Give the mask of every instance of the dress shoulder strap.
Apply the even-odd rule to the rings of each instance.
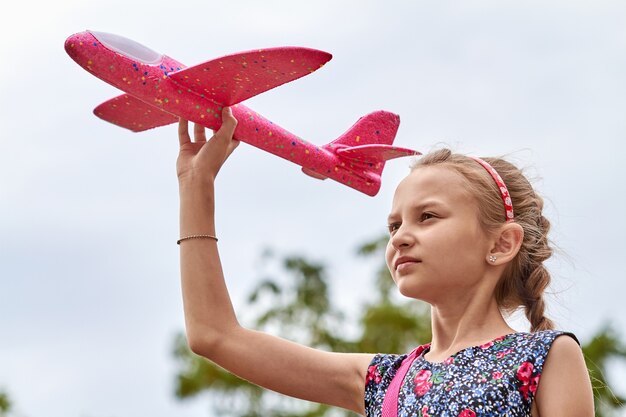
[[[382,409],[382,417],[397,417],[398,413],[398,402],[399,392],[403,381],[412,363],[430,344],[426,344],[417,347],[405,358],[396,372],[387,390],[383,400]]]

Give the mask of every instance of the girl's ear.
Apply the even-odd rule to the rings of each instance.
[[[492,248],[486,257],[487,262],[492,265],[499,265],[506,264],[516,256],[520,248],[523,241],[524,233],[523,229],[518,223],[506,223],[496,233]]]

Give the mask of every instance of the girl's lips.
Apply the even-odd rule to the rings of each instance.
[[[401,272],[419,263],[420,262],[416,260],[414,261],[405,261],[398,264],[397,263],[396,271]]]
[[[402,256],[397,259],[394,264],[395,269],[398,270],[405,264],[407,264],[407,265],[403,267],[408,267],[409,264],[413,264],[421,262],[420,261],[420,260],[416,258],[406,256]]]

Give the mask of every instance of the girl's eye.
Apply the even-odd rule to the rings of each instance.
[[[431,218],[435,218],[436,217],[433,213],[427,212],[423,212],[421,216],[421,221],[423,221],[427,220]]]
[[[399,229],[400,225],[400,223],[392,223],[388,225],[388,230],[390,234],[392,234]]]

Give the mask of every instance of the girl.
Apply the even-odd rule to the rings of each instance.
[[[542,294],[550,279],[542,262],[552,254],[545,238],[550,224],[541,214],[542,200],[515,167],[499,159],[480,160],[441,151],[423,157],[396,189],[389,218],[390,238],[385,258],[394,280],[402,294],[431,304],[432,341],[407,355],[342,354],[320,351],[240,326],[230,300],[220,264],[214,220],[214,182],[219,169],[238,144],[232,137],[237,123],[229,108],[224,108],[221,128],[207,141],[203,126],[196,125],[192,142],[184,119],[179,124],[180,152],[177,163],[181,202],[180,229],[181,270],[187,337],[191,350],[250,382],[290,396],[340,407],[371,417],[422,416],[495,416],[590,417],[594,414],[591,384],[580,347],[574,334],[552,330],[552,322],[544,317]],[[524,306],[533,333],[515,332],[505,321],[501,312],[509,312]]]

